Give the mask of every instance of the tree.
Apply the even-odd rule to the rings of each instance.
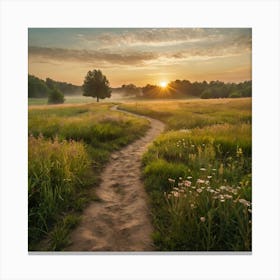
[[[48,99],[48,104],[59,104],[64,103],[64,97],[63,93],[56,88],[54,88],[50,91]]]
[[[109,82],[106,77],[100,70],[94,70],[88,72],[84,80],[83,86],[83,95],[86,96],[96,97],[98,103],[99,99],[103,99],[107,97],[110,98],[111,96],[111,90],[109,84]]]
[[[28,97],[31,98],[42,98],[47,97],[49,93],[49,89],[45,82],[45,81],[42,80],[32,75],[28,75]]]

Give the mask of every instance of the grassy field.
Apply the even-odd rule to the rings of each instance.
[[[112,103],[104,104],[64,105],[46,106],[30,106],[29,113],[28,131],[29,135],[28,193],[29,221],[29,250],[62,250],[68,243],[67,237],[70,230],[78,223],[81,210],[91,201],[98,201],[93,189],[98,183],[102,169],[109,158],[111,152],[120,148],[131,142],[145,133],[149,126],[146,120],[135,118],[122,113],[110,110]]]
[[[149,196],[155,230],[153,237],[158,250],[193,251],[251,251],[251,213],[252,209],[251,180],[251,98],[243,99],[227,99],[151,102],[135,102],[120,105],[122,109],[150,116],[166,123],[167,127],[166,132],[155,141],[143,158],[143,176]]]

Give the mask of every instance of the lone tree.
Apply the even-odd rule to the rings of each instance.
[[[83,86],[83,95],[86,96],[96,97],[97,98],[97,102],[99,102],[99,99],[103,99],[107,97],[110,98],[111,96],[111,90],[109,84],[109,82],[106,77],[100,70],[94,70],[88,72],[84,80]]]

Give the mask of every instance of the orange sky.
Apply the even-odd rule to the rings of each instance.
[[[100,69],[108,78],[112,87],[116,87],[124,84],[133,83],[139,86],[143,86],[147,84],[158,84],[162,81],[170,81],[178,79],[186,79],[191,81],[218,80],[229,82],[237,82],[251,79],[251,29],[245,28],[222,28],[216,29],[212,28],[202,29],[179,28],[131,29],[90,29],[66,29],[30,28],[29,33],[29,73],[44,79],[49,77],[55,80],[69,82],[74,84],[81,85],[87,72],[93,69]]]

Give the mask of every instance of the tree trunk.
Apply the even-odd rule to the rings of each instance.
[[[97,102],[99,102],[99,97],[97,97]]]

